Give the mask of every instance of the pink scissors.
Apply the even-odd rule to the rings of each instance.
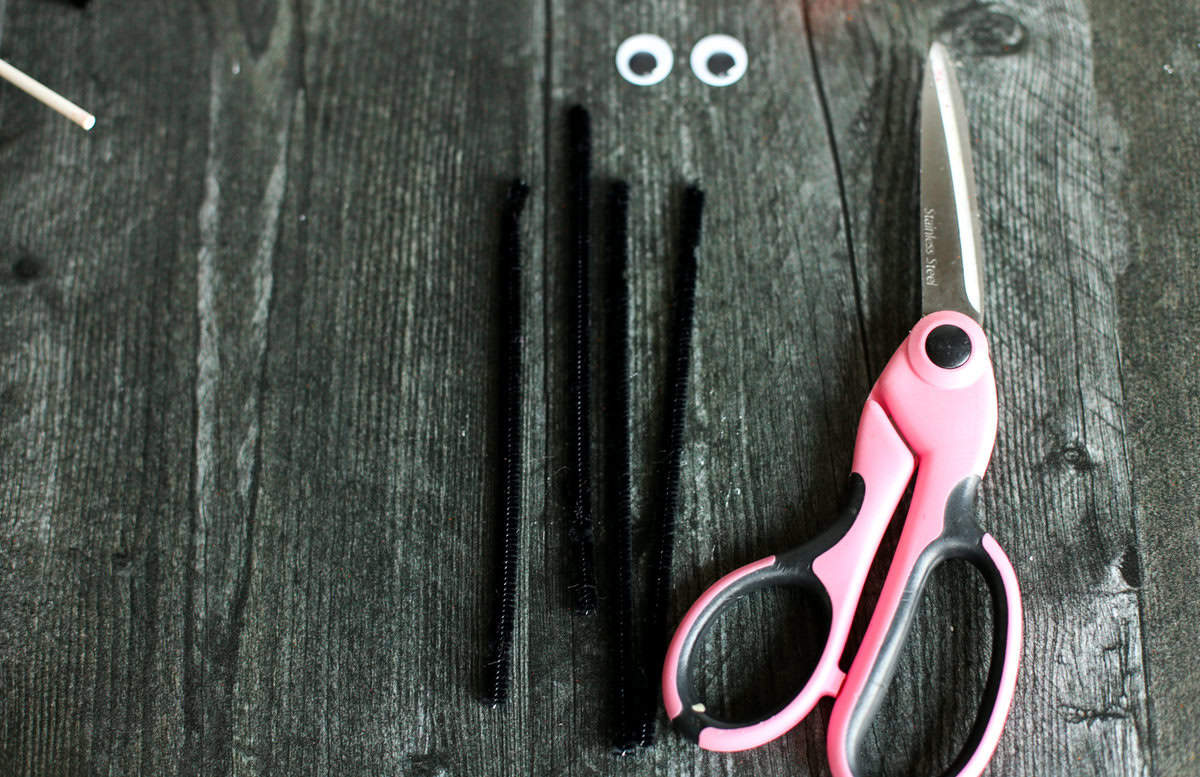
[[[974,777],[983,771],[996,746],[1014,694],[1022,639],[1022,608],[1014,569],[994,538],[979,528],[972,517],[975,494],[993,449],[997,426],[996,384],[982,327],[982,269],[974,183],[963,102],[945,48],[935,43],[929,52],[921,101],[921,172],[920,249],[923,315],[883,370],[868,397],[858,427],[847,510],[823,535],[796,549],[749,564],[722,577],[690,607],[670,642],[661,681],[666,709],[676,727],[708,750],[735,751],[755,747],[782,735],[803,719],[823,696],[835,696],[827,736],[828,757],[834,777],[858,775],[857,755],[861,741],[885,694],[930,572],[945,559],[966,559],[982,573],[991,594],[994,632],[991,661],[982,704],[968,740],[947,774]],[[800,585],[818,593],[830,611],[830,633],[814,671],[798,695],[776,713],[746,724],[714,719],[693,689],[692,655],[719,613],[752,591],[779,585]],[[838,666],[866,577],[880,540],[915,470],[916,477],[909,510],[877,604],[857,653],[845,674]]]

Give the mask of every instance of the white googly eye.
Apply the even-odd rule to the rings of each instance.
[[[616,54],[616,65],[619,73],[626,80],[636,85],[647,86],[655,84],[663,80],[671,71],[674,59],[671,47],[663,38],[652,34],[637,34],[628,38],[619,45]]]
[[[740,80],[747,68],[748,56],[745,48],[740,41],[728,35],[714,33],[703,38],[695,44],[690,55],[690,64],[695,75],[703,82],[712,86],[728,86]]]

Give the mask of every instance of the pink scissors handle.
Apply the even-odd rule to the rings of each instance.
[[[993,612],[993,642],[989,673],[975,723],[957,758],[945,774],[960,777],[976,777],[982,772],[995,749],[1013,697],[1021,645],[1022,613],[1017,581],[1012,566],[996,541],[977,526],[972,516],[978,477],[970,476],[954,487],[944,503],[944,524],[941,533],[931,541],[911,529],[917,523],[906,523],[867,632],[834,703],[827,738],[828,757],[834,777],[854,777],[862,773],[857,763],[858,749],[887,691],[930,574],[943,560],[965,559],[979,570],[989,587]],[[922,498],[922,470],[918,470],[911,512]]]
[[[836,696],[827,742],[834,777],[855,777],[858,747],[886,692],[930,572],[945,559],[966,559],[982,572],[991,593],[994,630],[991,666],[979,715],[962,753],[948,774],[973,777],[981,772],[995,748],[1013,696],[1021,643],[1021,604],[1014,570],[994,539],[977,528],[972,516],[976,489],[990,456],[996,430],[995,386],[985,336],[974,319],[946,310],[923,317],[892,358],[870,394],[860,420],[848,504],[841,517],[821,537],[797,549],[750,564],[720,579],[689,609],[670,643],[663,672],[663,690],[667,713],[679,728],[708,749],[730,751],[758,746],[786,732],[808,714],[822,696]],[[778,585],[798,585],[818,593],[830,609],[830,633],[813,675],[792,701],[776,713],[746,724],[716,720],[696,695],[690,677],[691,655],[718,616],[737,600],[757,590]],[[883,533],[916,467],[914,492],[896,552],[861,647],[844,677],[838,666],[863,583]]]
[[[869,400],[860,419],[852,473],[842,514],[821,536],[791,551],[744,566],[717,581],[689,608],[669,645],[663,673],[663,692],[667,713],[678,728],[708,750],[733,751],[757,747],[787,732],[812,711],[820,698],[837,694],[845,675],[838,666],[871,561],[914,468],[914,458],[878,404]],[[750,723],[732,723],[713,718],[695,692],[691,679],[691,655],[720,615],[735,602],[754,591],[776,586],[799,586],[814,593],[828,608],[830,632],[812,675],[792,701],[775,713]]]

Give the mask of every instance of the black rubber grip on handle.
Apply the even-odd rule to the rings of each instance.
[[[872,667],[866,685],[850,711],[845,732],[844,748],[852,773],[860,774],[857,758],[859,747],[886,694],[898,664],[898,660],[930,574],[943,562],[957,559],[969,561],[982,575],[988,585],[993,611],[993,637],[990,666],[981,704],[967,740],[945,775],[956,775],[980,746],[992,710],[997,704],[1004,665],[1010,614],[1004,580],[983,544],[985,534],[974,520],[975,497],[980,478],[973,476],[962,480],[952,491],[947,501],[942,534],[925,548],[916,561],[884,642]]]
[[[706,712],[694,687],[692,656],[721,615],[742,599],[762,589],[782,586],[799,587],[816,595],[825,611],[826,618],[830,617],[832,606],[828,593],[813,571],[813,562],[841,539],[849,529],[861,509],[865,493],[865,484],[861,475],[853,473],[850,477],[838,518],[824,531],[809,542],[776,556],[773,564],[747,574],[729,584],[700,614],[686,637],[677,669],[677,688],[684,708],[672,724],[683,734],[693,741],[698,741],[701,731],[706,728],[736,729],[756,724],[775,715],[779,710],[773,710],[752,720],[733,722],[717,719]]]

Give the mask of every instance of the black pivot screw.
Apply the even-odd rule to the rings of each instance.
[[[930,332],[925,343],[925,349],[928,356],[935,365],[944,369],[952,369],[962,366],[970,357],[972,350],[970,337],[962,328],[949,324],[936,327]]]

